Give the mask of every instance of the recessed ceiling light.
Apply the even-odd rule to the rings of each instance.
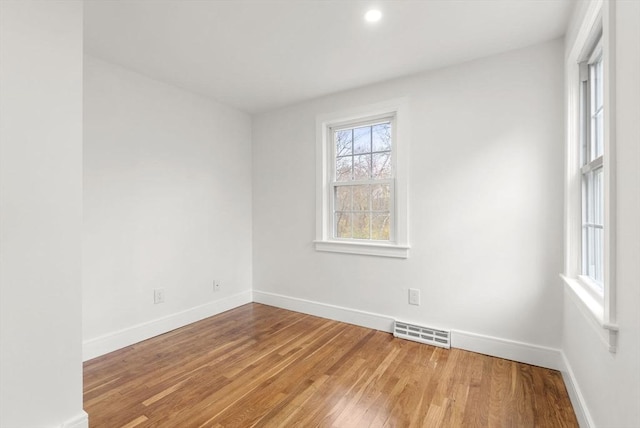
[[[364,18],[367,22],[376,22],[380,20],[382,16],[382,14],[380,10],[374,9],[370,10],[365,13]]]

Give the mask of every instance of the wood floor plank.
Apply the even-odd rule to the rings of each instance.
[[[122,428],[133,428],[147,421],[148,419],[146,416],[142,415],[143,416],[139,416],[139,417],[123,426]]]
[[[90,426],[98,428],[143,427],[450,427],[578,427],[560,372],[454,349],[448,350],[395,338],[390,334],[258,304],[249,304],[87,362],[84,368],[84,408],[89,414]]]

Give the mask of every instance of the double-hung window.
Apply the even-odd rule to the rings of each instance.
[[[615,276],[615,128],[615,105],[612,101],[615,88],[615,45],[611,36],[614,17],[613,2],[593,1],[587,6],[584,15],[566,59],[567,105],[567,131],[565,193],[565,264],[562,276],[567,287],[568,294],[584,314],[587,321],[591,323],[611,352],[615,352],[617,343]]]
[[[407,230],[407,154],[408,144],[402,99],[391,102],[365,107],[351,111],[322,116],[317,118],[317,229],[315,246],[318,251],[325,251],[404,258],[408,257]]]
[[[584,280],[589,281],[601,294],[603,290],[604,265],[604,130],[603,75],[603,60],[601,43],[597,42],[588,59],[580,63],[581,88],[580,92],[581,120],[580,128],[581,140],[582,212],[581,273]]]
[[[393,240],[394,225],[393,206],[394,197],[393,126],[394,121],[392,117],[367,122],[333,127],[330,131],[334,153],[331,164],[333,168],[331,172],[332,234],[334,239],[367,240],[383,242]]]

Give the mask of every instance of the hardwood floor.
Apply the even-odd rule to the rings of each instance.
[[[395,338],[390,334],[258,304],[249,304],[230,311],[89,361],[84,364],[84,408],[89,413],[90,427],[316,427],[578,427],[560,372],[454,349],[448,350]]]

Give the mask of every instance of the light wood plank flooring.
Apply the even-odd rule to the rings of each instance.
[[[258,304],[249,304],[216,316],[89,361],[84,364],[84,408],[89,414],[91,427],[329,427],[578,427],[560,372],[455,349],[447,350],[394,338],[390,334]]]

